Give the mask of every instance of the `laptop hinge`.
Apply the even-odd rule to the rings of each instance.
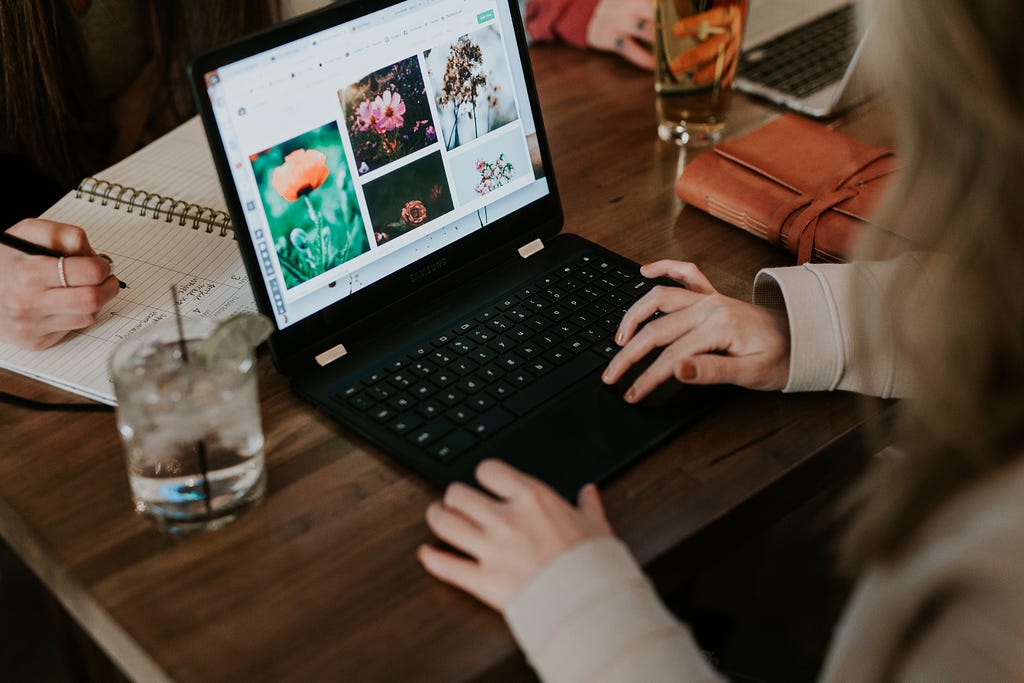
[[[343,344],[339,344],[334,347],[314,357],[316,361],[322,368],[337,360],[347,355],[347,350]]]
[[[521,257],[525,259],[542,250],[544,247],[543,241],[539,238],[519,248],[518,251]]]

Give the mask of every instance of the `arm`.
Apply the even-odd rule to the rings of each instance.
[[[625,545],[619,539],[590,539],[564,552],[537,573],[504,609],[504,616],[517,642],[542,680],[549,682],[599,680],[628,682],[687,681],[721,681],[697,647],[688,629],[669,613]]]
[[[906,374],[894,352],[894,330],[871,324],[870,349],[860,347],[863,340],[857,324],[860,305],[873,312],[882,306],[894,279],[909,275],[917,278],[922,265],[913,253],[891,261],[849,264],[816,264],[763,270],[756,276],[753,305],[719,294],[692,263],[660,261],[642,266],[641,273],[648,278],[669,277],[683,287],[658,286],[635,303],[625,315],[615,338],[621,348],[601,378],[610,385],[619,381],[633,365],[653,353],[657,357],[625,393],[627,402],[639,402],[659,385],[673,379],[690,384],[728,383],[760,390],[808,391],[845,390],[886,397],[906,396],[908,390]]]

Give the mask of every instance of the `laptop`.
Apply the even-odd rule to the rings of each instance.
[[[864,33],[859,29],[854,2],[850,0],[750,0],[742,52],[736,80],[736,88],[814,117],[827,117],[841,112],[866,99],[871,93],[861,72]]]
[[[269,345],[277,369],[290,377],[294,392],[405,466],[438,485],[473,480],[474,467],[484,457],[501,457],[572,498],[584,482],[601,482],[712,408],[721,390],[685,388],[632,407],[620,398],[627,385],[608,388],[598,378],[617,348],[611,340],[625,310],[654,285],[640,276],[637,264],[574,234],[561,234],[563,216],[540,111],[517,0],[406,0],[348,3],[330,7],[205,54],[189,65],[191,81],[258,307],[276,323]]]

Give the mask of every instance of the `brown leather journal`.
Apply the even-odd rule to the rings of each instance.
[[[676,182],[676,192],[683,201],[795,253],[798,265],[809,260],[842,261],[848,258],[863,226],[878,203],[898,163],[891,149],[871,146],[795,114],[784,114],[750,133],[716,146],[687,165]]]

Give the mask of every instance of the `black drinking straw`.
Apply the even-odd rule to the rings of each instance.
[[[207,515],[211,514],[211,496],[208,478],[208,464],[205,441],[200,438],[195,445],[201,476]],[[188,365],[189,357],[183,326],[183,321],[180,311],[177,295],[176,285],[172,284],[171,288],[172,298],[179,337],[178,341],[183,364]]]

